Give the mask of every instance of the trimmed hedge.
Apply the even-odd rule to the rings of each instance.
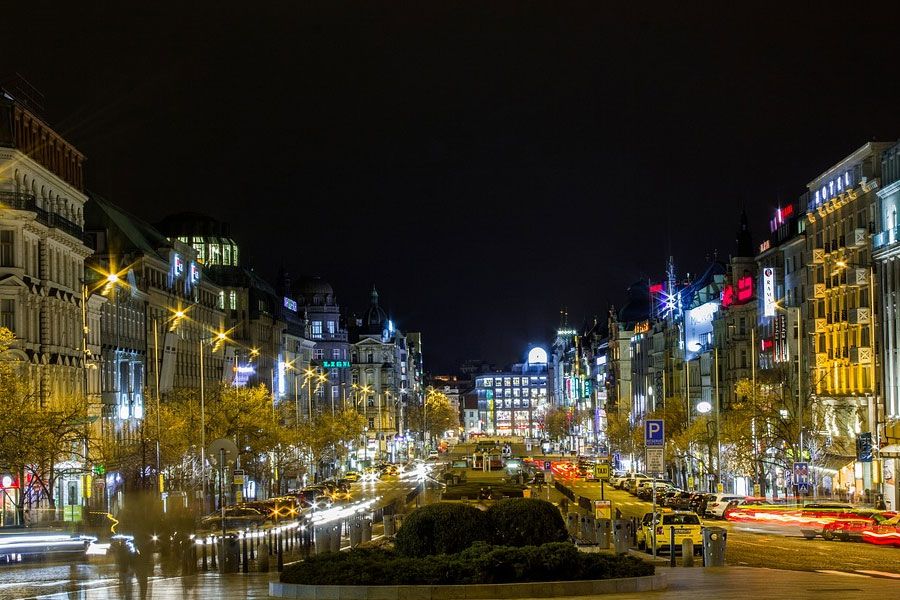
[[[488,541],[490,533],[489,521],[485,512],[469,505],[441,502],[416,509],[405,519],[396,536],[395,547],[399,554],[407,556],[417,556],[443,554],[455,554],[467,548],[477,541]]]
[[[494,545],[505,546],[537,546],[548,543],[565,541],[568,537],[566,527],[558,509],[550,502],[538,499],[515,498],[500,501],[489,508],[487,514],[491,525],[490,540]]]
[[[357,549],[347,552],[323,554],[286,566],[279,580],[285,583],[313,585],[444,585],[555,581],[620,578],[653,575],[654,565],[630,556],[593,553],[580,553],[572,543],[555,543],[538,546],[513,547],[491,546],[480,541],[461,553],[413,557],[403,556],[394,551],[377,549]]]

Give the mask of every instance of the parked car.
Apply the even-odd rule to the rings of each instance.
[[[668,483],[662,482],[657,482],[651,484],[641,485],[638,489],[635,495],[641,500],[650,501],[653,499],[653,490],[656,489],[657,503],[659,503],[659,499],[672,489]]]
[[[694,552],[698,554],[702,552],[702,522],[696,514],[688,511],[664,511],[656,513],[655,519],[652,513],[646,513],[641,522],[642,533],[638,535],[638,545],[640,549],[652,550],[654,535],[656,540],[656,546],[658,550],[669,550],[673,529],[675,537],[675,548],[676,552],[682,548],[682,544],[685,539],[691,539],[694,545]]]
[[[651,477],[641,474],[637,475],[633,475],[625,480],[622,486],[624,490],[628,491],[633,494],[635,493],[638,485],[643,481],[649,481]]]
[[[705,513],[709,516],[715,518],[724,518],[724,512],[732,500],[742,500],[746,498],[746,496],[733,494],[724,494],[718,493],[713,495],[707,502]]]

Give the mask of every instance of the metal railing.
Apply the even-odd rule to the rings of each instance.
[[[38,221],[52,228],[58,229],[82,241],[85,237],[82,228],[75,223],[65,218],[58,214],[49,212],[37,205],[35,196],[18,192],[6,191],[0,191],[0,207],[18,210],[24,210],[36,213]]]

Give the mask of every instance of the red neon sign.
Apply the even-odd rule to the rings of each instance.
[[[722,308],[726,308],[734,303],[734,289],[730,284],[725,286],[722,293],[721,304]]]
[[[762,351],[766,351],[772,349],[774,344],[772,339],[762,339],[761,342],[761,349]]]
[[[742,303],[749,301],[752,297],[753,293],[753,280],[751,276],[739,278],[737,288],[737,302]]]
[[[663,290],[663,284],[661,283],[651,284],[649,290],[651,294],[658,294],[662,292]]]

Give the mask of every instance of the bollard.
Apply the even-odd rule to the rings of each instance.
[[[613,532],[615,551],[618,554],[624,554],[628,552],[628,534],[625,521],[621,519],[616,519],[613,524]]]
[[[692,539],[688,538],[685,538],[682,543],[682,567],[694,567],[694,548]]]
[[[600,549],[607,549],[610,547],[611,535],[611,519],[599,519],[596,521],[597,531],[596,537],[599,550]]]
[[[269,549],[264,539],[258,549],[258,572],[268,572],[270,567],[269,566]]]
[[[703,558],[704,566],[725,566],[725,556],[727,533],[722,527],[709,527],[703,529]]]
[[[675,533],[675,527],[670,525],[669,555],[670,557],[670,567],[676,567],[675,548],[675,542],[676,538]]]
[[[284,564],[283,559],[283,533],[279,531],[276,533],[277,537],[277,571],[282,573]]]
[[[221,557],[222,573],[237,573],[239,569],[239,562],[240,552],[238,540],[234,537],[228,537],[222,539],[222,555]]]
[[[393,515],[383,515],[384,537],[392,537],[394,534],[394,524]]]
[[[242,545],[242,573],[249,573],[248,554],[248,546],[247,533],[243,534]]]
[[[210,568],[213,570],[218,570],[218,565],[217,563],[219,559],[218,554],[218,543],[215,537],[212,537],[210,543],[210,553],[211,559]]]

